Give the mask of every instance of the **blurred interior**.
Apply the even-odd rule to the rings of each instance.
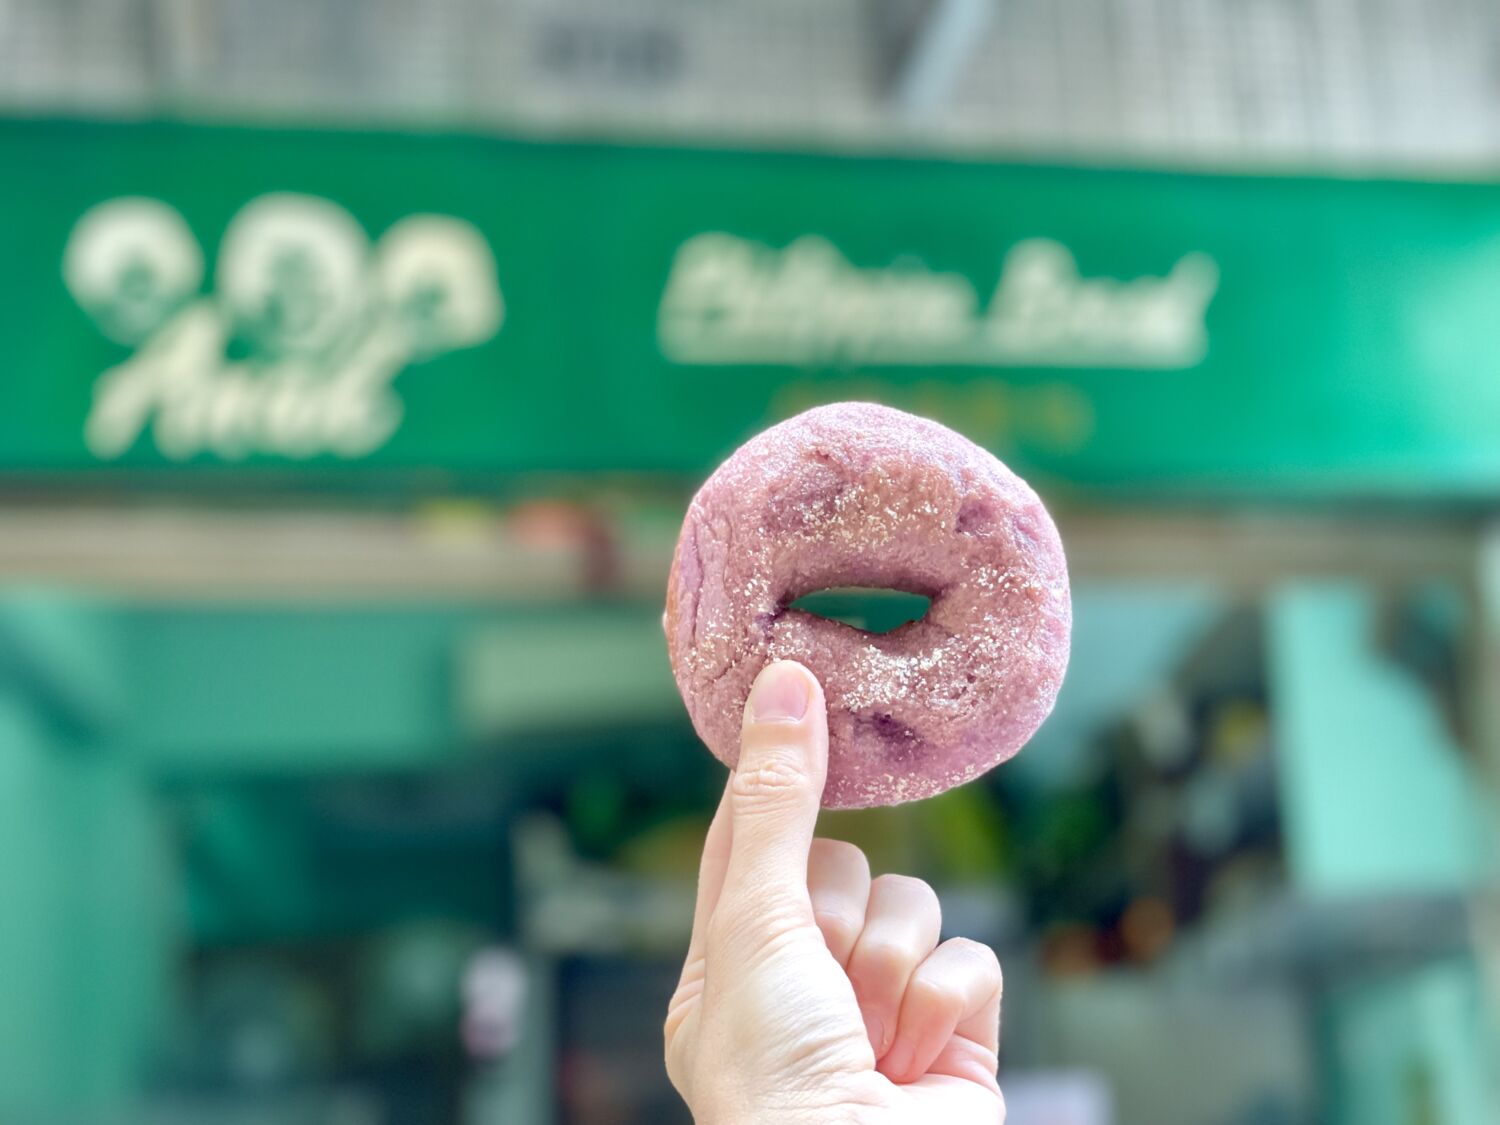
[[[659,632],[665,577],[685,504],[710,469],[753,432],[817,402],[870,398],[936,418],[988,447],[1034,484],[1058,519],[1075,584],[1073,662],[1055,713],[1022,755],[978,782],[914,806],[827,815],[825,830],[938,887],[948,930],[994,944],[1007,972],[1001,1079],[1014,1125],[1491,1125],[1500,1120],[1500,910],[1496,866],[1500,656],[1500,13],[1489,0],[365,0],[0,0],[0,683],[0,1123],[637,1125],[688,1120],[660,1066],[660,1023],[686,939],[698,848],[724,776],[687,723]],[[875,632],[905,620],[901,600],[848,590],[826,596],[821,612]]]

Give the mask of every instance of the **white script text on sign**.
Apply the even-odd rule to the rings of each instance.
[[[682,364],[855,364],[1178,369],[1198,365],[1208,348],[1204,316],[1218,286],[1219,270],[1211,257],[1197,252],[1182,256],[1165,276],[1126,280],[1081,277],[1071,251],[1048,238],[1018,242],[1005,257],[1000,279],[986,308],[971,281],[960,274],[935,272],[916,261],[900,261],[886,268],[856,268],[826,239],[807,234],[780,250],[718,231],[695,235],[679,248],[659,306],[658,341],[666,358]]]
[[[128,196],[101,203],[78,219],[64,252],[63,275],[70,292],[105,336],[132,349],[131,356],[99,375],[84,431],[89,450],[103,460],[120,457],[148,432],[160,453],[174,460],[207,453],[231,461],[258,454],[300,459],[325,454],[358,459],[385,444],[400,425],[404,409],[391,384],[409,365],[455,349],[475,346],[496,335],[505,312],[491,249],[473,225],[447,215],[417,214],[396,222],[373,244],[355,219],[339,205],[317,197],[277,192],[252,199],[232,218],[218,249],[213,292],[204,293],[204,252],[178,211],[155,199]]]

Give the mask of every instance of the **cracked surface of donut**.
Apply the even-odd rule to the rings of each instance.
[[[1064,549],[1051,519],[1033,490],[989,453],[937,423],[875,404],[843,403],[809,410],[752,438],[715,471],[690,503],[669,576],[665,626],[673,672],[695,728],[713,753],[732,768],[737,756],[742,708],[756,674],[770,661],[792,658],[808,666],[822,681],[829,706],[830,758],[824,805],[835,808],[896,804],[931,796],[978,776],[1018,752],[1049,713],[1066,670],[1072,622]],[[926,616],[880,635],[790,607],[802,595],[830,587],[895,588],[931,598]]]

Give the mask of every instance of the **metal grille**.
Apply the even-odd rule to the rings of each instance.
[[[1500,0],[818,0],[301,0],[0,0],[0,105],[27,112],[153,113],[400,124],[417,122],[571,132],[1017,152],[1038,156],[1307,165],[1474,166],[1500,156]]]

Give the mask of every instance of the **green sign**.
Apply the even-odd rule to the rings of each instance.
[[[518,473],[618,471],[698,476],[751,431],[817,401],[869,397],[941,418],[1042,480],[1099,489],[1352,493],[1482,493],[1500,487],[1500,187],[1476,185],[1163,174],[876,158],[527,143],[478,137],[13,121],[0,123],[0,249],[0,473],[13,480],[230,481],[262,486],[502,486]]]

